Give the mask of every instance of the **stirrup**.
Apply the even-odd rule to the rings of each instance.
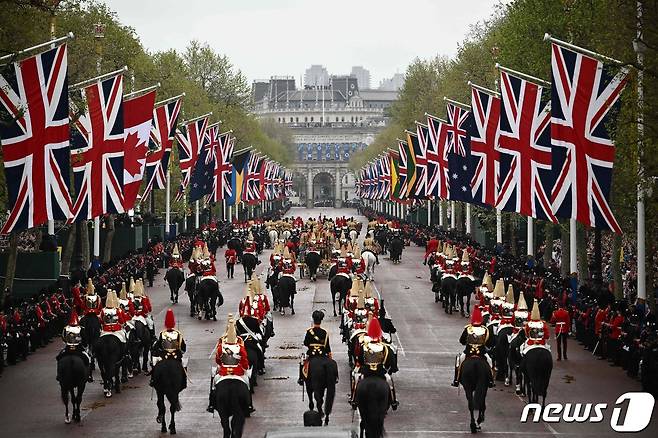
[[[399,406],[399,402],[396,400],[395,400],[391,402],[391,407],[393,411],[396,411]]]
[[[451,386],[455,387],[459,387],[459,382],[455,380],[451,383]]]

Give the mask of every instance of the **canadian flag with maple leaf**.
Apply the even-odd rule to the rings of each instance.
[[[124,132],[125,136],[124,147],[124,173],[123,177],[124,187],[124,208],[126,212],[134,207],[145,170],[146,158],[156,95],[155,90],[134,98],[124,100]]]

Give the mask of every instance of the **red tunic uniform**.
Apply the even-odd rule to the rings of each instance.
[[[534,345],[545,345],[547,340],[550,336],[550,332],[548,324],[544,321],[530,321],[526,323],[524,328],[527,340],[526,342],[529,346]],[[531,323],[535,324],[540,323],[543,325],[543,337],[539,339],[534,339],[530,337],[530,332],[531,330],[529,324]]]
[[[239,340],[237,344],[229,344],[231,345],[239,345],[239,363],[233,366],[225,365],[222,361],[222,356],[224,353],[224,344],[220,341],[217,347],[215,361],[219,367],[218,372],[219,376],[229,376],[227,375],[243,376],[249,367],[249,362],[246,350],[243,343]]]
[[[224,256],[227,264],[235,264],[237,260],[237,252],[233,249],[227,249],[225,252]]]
[[[438,250],[439,242],[437,239],[430,239],[427,243],[425,257],[424,255],[424,260],[427,260],[427,258],[430,254],[435,252]]]
[[[563,308],[559,308],[553,312],[551,319],[551,323],[555,325],[555,332],[556,336],[560,334],[568,334],[570,326],[571,326],[569,313]]]
[[[108,332],[115,332],[121,330],[123,326],[128,319],[125,313],[120,309],[115,309],[117,316],[117,323],[108,323],[102,322],[102,330]],[[112,310],[107,308],[103,309],[103,314],[107,310]],[[103,319],[101,314],[101,320]]]

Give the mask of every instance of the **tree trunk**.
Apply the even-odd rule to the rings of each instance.
[[[74,223],[69,229],[69,233],[67,239],[66,246],[62,254],[62,260],[60,272],[60,275],[64,275],[68,276],[71,271],[71,260],[74,252],[77,235],[77,227]]]
[[[553,243],[553,224],[549,221],[544,221],[544,248],[545,246],[543,257],[543,263],[545,267],[548,267],[552,259]]]
[[[90,265],[90,251],[89,230],[88,221],[86,220],[78,223],[80,229],[78,230],[80,238],[81,246],[81,258],[82,268],[85,272],[89,269]]]
[[[518,230],[517,225],[516,216],[511,216],[513,217],[509,217],[510,235],[510,240],[509,240],[511,247],[511,252],[514,257],[518,257],[519,254],[518,249]]]
[[[583,284],[584,281],[589,278],[588,252],[587,251],[588,246],[587,237],[587,230],[579,222],[577,225],[577,233],[576,237],[577,247],[577,253],[578,279],[580,284]]]
[[[115,226],[114,215],[110,214],[107,217],[106,222],[107,230],[106,235],[106,239],[104,247],[104,252],[102,260],[103,263],[109,263],[112,257],[112,244],[113,238],[115,231]]]
[[[561,260],[560,271],[563,278],[566,278],[571,273],[569,272],[570,266],[570,260],[569,237],[568,222],[560,224],[561,232],[560,241],[561,239]]]
[[[12,232],[10,238],[9,253],[8,255],[6,271],[5,282],[4,286],[6,291],[7,288],[12,289],[15,275],[17,261],[18,247],[18,236],[17,232]],[[5,295],[4,297],[4,290],[2,293],[2,303],[4,306]]]
[[[611,265],[612,275],[614,283],[614,294],[616,299],[623,299],[623,292],[622,275],[620,266],[621,248],[622,250],[621,243],[622,245],[621,235],[615,234],[612,244]]]
[[[602,279],[602,253],[601,232],[600,228],[594,228],[594,255],[593,266],[591,274],[594,279],[595,277],[596,285],[600,286]]]

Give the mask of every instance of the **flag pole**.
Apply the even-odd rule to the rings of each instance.
[[[496,63],[495,66],[498,70],[506,72],[519,77],[528,81],[535,83],[539,85],[550,87],[552,85],[551,82],[514,70],[506,67],[501,66],[499,63]]]
[[[466,234],[469,235],[471,234],[471,204],[469,203],[465,203],[466,205]]]
[[[168,165],[166,176],[166,185],[165,208],[165,237],[168,238],[170,237],[170,224],[171,220],[170,213],[170,201],[171,203],[170,194],[171,176],[169,167]],[[151,195],[154,196],[154,194]]]
[[[93,83],[99,81],[124,73],[128,71],[128,67],[124,66],[123,68],[97,76],[77,83],[69,87],[69,92],[75,91]]]
[[[534,218],[528,215],[527,220],[527,255],[534,257],[535,253],[534,252]]]
[[[455,201],[450,201],[451,213],[451,223],[450,227],[453,231],[454,230],[456,226],[455,209]]]
[[[155,103],[154,106],[158,106],[166,104],[183,97],[185,97],[186,94],[184,93],[180,93],[182,94],[177,95],[161,101]]]
[[[196,121],[202,119],[202,118],[211,116],[213,113],[214,112],[211,112],[204,114],[194,118],[184,121],[179,124],[183,125],[187,125],[188,124]]]
[[[443,100],[448,103],[452,104],[461,108],[465,110],[470,111],[471,110],[471,106],[454,100],[444,96]]]
[[[553,37],[549,33],[545,33],[544,37],[544,41],[548,41],[556,44],[573,50],[600,60],[617,64],[621,65],[624,64],[623,62],[607,56],[597,53],[573,44],[568,42],[563,41]],[[638,20],[640,20],[642,15],[641,9],[641,5],[638,1],[637,5],[638,9]],[[638,35],[641,35],[641,23],[638,21]]]
[[[577,273],[577,224],[575,219],[571,218],[569,221],[569,225],[570,231],[569,229],[570,251],[570,273]]]
[[[639,68],[637,72],[637,121],[638,143],[638,175],[641,179],[644,174],[643,158],[644,150],[644,97],[643,78],[644,54],[646,46],[643,40],[643,9],[642,2],[638,0],[636,3],[637,30],[634,44]],[[643,303],[646,301],[646,267],[645,263],[646,259],[645,222],[645,204],[644,197],[645,195],[641,180],[639,180],[637,191],[637,299]]]
[[[157,89],[162,85],[159,81],[158,83],[152,86],[126,94],[124,94],[124,100],[129,99],[135,97],[139,95],[145,94],[149,92]]]
[[[200,221],[200,215],[199,200],[195,201],[195,229],[197,230],[199,229]]]
[[[496,206],[496,242],[502,247],[503,238],[502,237],[502,210]],[[497,79],[495,81],[495,88],[496,88],[495,92],[497,96],[500,96],[499,89],[499,83]]]
[[[73,32],[69,32],[69,33],[62,37],[52,39],[52,40],[31,47],[0,57],[0,62],[14,58],[29,52],[43,48],[49,46],[53,49],[57,44],[62,43],[69,39],[75,38]],[[0,64],[1,65],[5,64]]]
[[[431,200],[429,199],[427,199],[427,225],[428,227],[431,226]]]

